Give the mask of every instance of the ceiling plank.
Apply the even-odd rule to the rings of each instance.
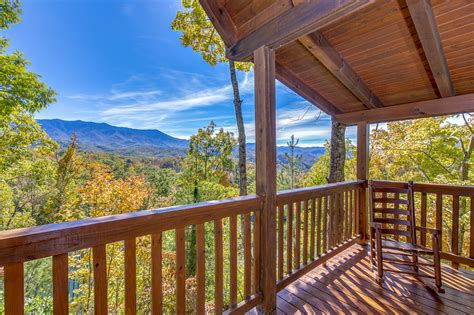
[[[326,113],[332,116],[333,115],[340,114],[343,113],[324,97],[315,91],[305,83],[283,66],[276,62],[276,78],[281,82],[308,101]]]
[[[314,31],[328,25],[373,3],[375,0],[308,0],[303,3],[292,8],[286,11],[281,15],[263,25],[252,33],[241,39],[227,50],[227,58],[238,61],[246,61],[251,60],[254,50],[262,46],[267,46],[273,49],[280,47]]]
[[[237,34],[237,29],[227,11],[220,7],[222,1],[208,0],[198,0],[211,21],[227,47],[229,47],[235,43]]]
[[[418,36],[422,45],[424,53],[427,59],[439,91],[442,97],[448,97],[456,95],[447,63],[436,21],[432,5],[431,0],[406,0],[407,5]]]
[[[332,74],[350,91],[365,105],[369,108],[376,108],[383,107],[383,103],[368,87],[362,79],[350,66],[333,46],[329,42],[320,31],[317,31],[301,38],[299,40]]]
[[[397,105],[374,109],[335,115],[335,119],[340,122],[349,125],[353,125],[359,122],[364,121],[370,123],[384,122],[391,121],[411,119],[447,115],[463,113],[474,112],[474,93],[469,94],[423,101]]]

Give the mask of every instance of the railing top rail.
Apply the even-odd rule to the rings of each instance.
[[[436,193],[452,195],[463,196],[474,196],[474,186],[467,185],[445,184],[421,183],[415,182],[413,188],[415,192],[430,193]],[[391,187],[407,188],[407,182],[394,181],[384,180],[371,180],[375,184],[384,185],[388,185]]]
[[[0,266],[10,263],[26,261],[51,256],[118,241],[133,237],[137,237],[186,226],[210,221],[220,218],[261,210],[262,204],[262,198],[253,194],[241,197],[216,201],[211,201],[187,205],[140,211],[62,223],[45,225],[0,232]]]
[[[330,194],[337,193],[349,190],[358,188],[363,187],[366,181],[362,180],[353,180],[349,181],[327,184],[318,186],[289,190],[281,191],[277,193],[277,200],[279,203],[284,202],[291,202],[291,200],[295,200],[303,198],[312,198],[324,196]]]

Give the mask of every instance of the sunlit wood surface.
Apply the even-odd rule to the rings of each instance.
[[[285,288],[278,293],[277,306],[277,314],[318,314],[322,313],[369,314],[399,314],[403,313],[418,314],[474,314],[474,273],[460,269],[456,270],[446,265],[442,267],[443,286],[447,292],[443,294],[438,294],[435,289],[434,282],[430,279],[417,279],[408,275],[386,273],[384,282],[380,285],[375,282],[371,269],[367,248],[355,245],[328,261],[327,265],[318,267]],[[249,314],[256,314],[255,309]]]

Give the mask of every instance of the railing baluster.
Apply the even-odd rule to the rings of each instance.
[[[299,269],[300,265],[301,245],[300,234],[301,230],[301,202],[297,200],[296,204],[295,215],[295,246],[294,250],[295,262],[295,269]]]
[[[310,240],[310,258],[312,261],[315,257],[315,249],[316,243],[315,245],[316,222],[315,213],[316,215],[315,207],[316,203],[314,198],[312,198],[310,208],[311,206],[311,221]]]
[[[4,266],[4,290],[5,312],[6,315],[15,314],[24,314],[24,268],[23,263],[13,263]]]
[[[56,315],[64,315],[68,314],[68,253],[53,256],[53,313]]]
[[[155,315],[163,314],[162,307],[163,294],[162,283],[162,233],[152,234],[151,256],[152,270],[152,314]]]
[[[327,251],[328,249],[328,213],[329,199],[328,201],[329,195],[324,196],[323,211],[323,251]]]
[[[260,233],[260,211],[255,211],[254,214],[254,227],[253,231],[254,249],[254,283],[253,292],[256,292],[260,286],[260,280],[261,272],[260,268],[261,250],[260,238],[261,240]]]
[[[459,195],[453,195],[452,198],[452,230],[451,245],[452,253],[456,255],[459,255],[459,213],[460,199]],[[452,267],[457,269],[458,267],[459,269],[459,264],[455,262],[452,262]]]
[[[334,245],[334,235],[335,231],[334,227],[335,201],[335,195],[330,195],[329,197],[328,224],[328,236],[329,234],[328,248],[332,248]]]
[[[229,268],[230,275],[229,280],[230,278],[230,301],[231,305],[237,305],[237,287],[238,289],[237,282],[237,217],[233,216],[229,218],[230,222],[229,226],[230,232],[229,230],[230,236],[230,270]]]
[[[441,193],[437,193],[436,196],[436,223],[435,225],[436,229],[442,230],[442,216],[443,200],[443,196]],[[440,249],[442,252],[443,248],[443,243],[441,240],[440,244],[441,248]]]
[[[223,305],[223,249],[222,226],[222,219],[214,220],[214,231],[215,253],[215,291],[214,295],[215,301],[215,313],[219,315],[222,311]]]
[[[353,234],[353,220],[355,213],[354,214],[353,197],[353,190],[350,190],[348,194],[349,195],[348,206],[348,238],[351,238]]]
[[[278,209],[278,279],[282,279],[283,278],[284,268],[284,243],[283,245],[284,237],[284,231],[283,233],[284,225],[284,206],[279,204]]]
[[[196,245],[197,249],[196,258],[197,259],[196,270],[197,275],[196,276],[197,285],[196,300],[196,312],[199,314],[205,314],[205,301],[206,303],[205,294],[205,233],[205,227],[204,223],[197,225],[196,226]]]
[[[136,241],[135,237],[130,239],[126,239],[124,243],[125,247],[125,314],[136,314]]]
[[[420,226],[425,227],[426,227],[427,221],[427,195],[426,193],[422,193],[421,196],[421,201],[420,220]],[[426,246],[426,233],[425,231],[421,231],[420,236],[420,244],[424,246]]]
[[[349,237],[349,216],[350,218],[349,211],[349,191],[345,191],[344,193],[343,191],[344,201],[343,213],[344,215],[344,240],[347,240]]]
[[[304,219],[303,228],[303,264],[306,264],[308,260],[308,219],[309,215],[308,204],[307,200],[303,200],[303,221]]]
[[[287,205],[288,216],[287,219],[287,274],[291,274],[293,269],[293,249],[292,247],[293,241],[292,237],[293,233],[293,203],[291,203]]]
[[[322,211],[322,197],[319,197],[317,200],[317,229],[316,227],[317,233],[317,237],[316,239],[317,243],[316,254],[317,256],[321,255],[321,231]]]
[[[95,314],[108,314],[107,295],[107,291],[106,256],[106,244],[93,247],[93,255],[94,277],[94,308]]]
[[[474,196],[470,196],[470,252],[470,258],[474,259]]]
[[[394,204],[394,209],[399,209],[400,207],[401,206],[397,203]],[[393,236],[394,238],[394,240],[399,241],[399,235],[397,234]],[[399,193],[395,193],[394,196],[395,199],[399,199],[400,195]],[[397,230],[399,229],[399,225],[397,224],[395,224],[394,227],[395,230]],[[394,217],[395,219],[399,219],[399,214],[395,214]]]
[[[246,299],[251,295],[251,233],[250,218],[250,214],[246,213],[244,216],[244,293]]]
[[[185,228],[179,228],[175,230],[176,256],[176,314],[185,314],[186,308],[186,295],[185,282],[186,278],[185,271],[186,273],[185,266]]]

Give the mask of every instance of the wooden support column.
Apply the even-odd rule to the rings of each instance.
[[[366,122],[359,122],[357,125],[357,179],[362,180],[368,180],[369,155],[369,124]],[[367,189],[362,187],[359,191],[358,206],[358,229],[357,233],[361,235],[361,239],[360,243],[365,245],[367,238],[367,220],[368,216],[367,201]]]
[[[259,290],[263,295],[263,301],[258,310],[266,314],[273,312],[276,308],[276,218],[275,214],[276,210],[276,121],[275,98],[275,58],[274,51],[267,47],[260,47],[254,53],[255,89],[255,119],[256,141],[256,193],[264,198],[264,203],[260,218],[260,242],[261,246],[260,255],[260,273]]]

